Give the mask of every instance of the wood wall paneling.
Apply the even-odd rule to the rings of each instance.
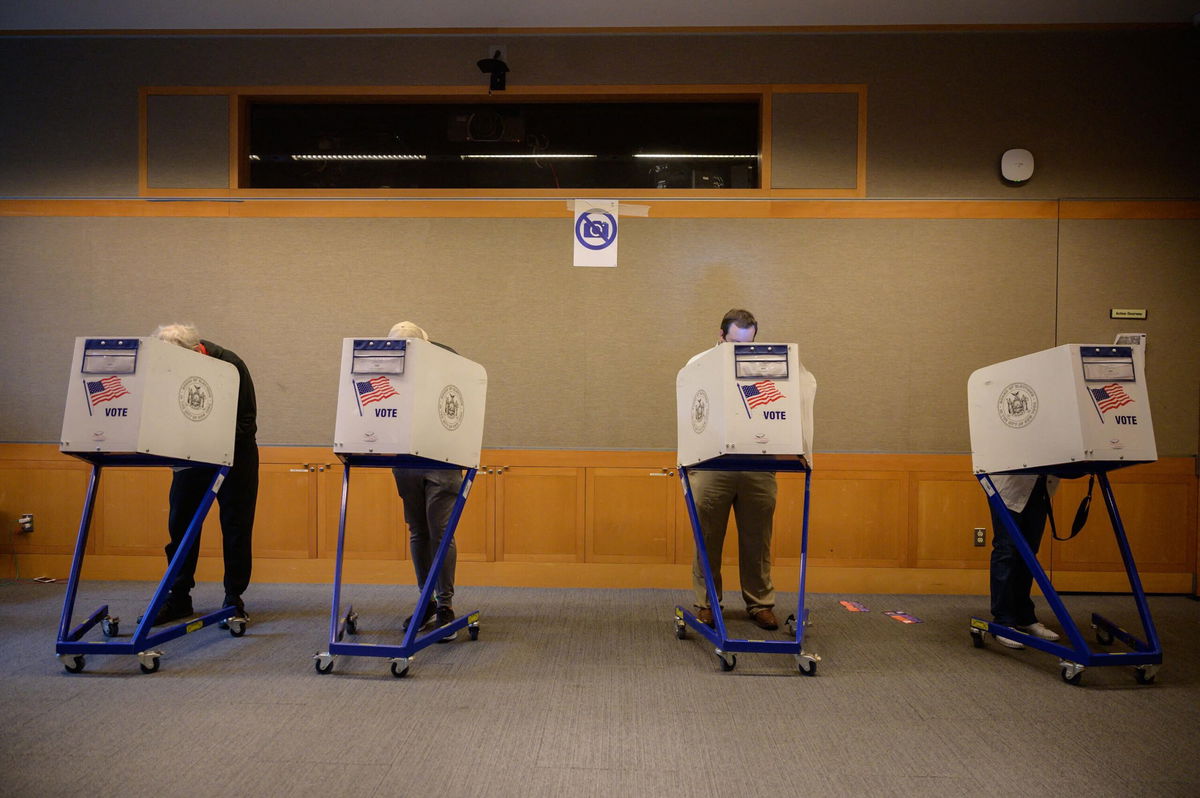
[[[669,452],[494,451],[487,458],[517,465],[481,468],[457,534],[463,584],[645,585],[686,589],[692,556],[691,528]],[[819,454],[813,480],[809,548],[810,589],[869,592],[967,592],[985,589],[991,530],[986,504],[964,456]],[[255,541],[256,581],[327,581],[336,537],[342,470],[325,449],[264,447]],[[1146,590],[1191,593],[1196,574],[1197,482],[1192,458],[1172,458],[1113,472],[1114,490]],[[34,534],[1,541],[0,555],[15,550],[29,567],[62,578],[68,571],[90,467],[57,453],[55,446],[0,445],[0,518],[12,529],[20,512],[35,512]],[[90,578],[158,579],[165,565],[167,494],[171,472],[164,468],[105,468],[85,573]],[[356,469],[351,476],[350,526],[347,533],[347,580],[403,583],[412,580],[401,508],[388,469]],[[1096,494],[1088,527],[1069,544],[1043,540],[1042,559],[1059,590],[1128,590],[1102,502]],[[781,473],[773,548],[779,585],[790,585],[797,564],[804,475]],[[198,579],[219,581],[222,571],[217,508],[205,522]],[[1067,528],[1087,480],[1066,481],[1055,499],[1056,518]],[[727,589],[736,589],[736,530],[731,517],[724,554]],[[988,528],[988,546],[973,547],[971,529]]]
[[[557,467],[501,466],[494,485],[497,538],[496,559],[500,561],[557,562],[580,562],[585,560],[585,469],[577,467]]]
[[[401,502],[397,494],[391,470],[384,468],[351,468],[348,486],[344,559],[376,559],[399,560],[408,558],[408,539]],[[318,553],[321,558],[333,558],[336,554],[341,507],[344,469],[340,463],[322,463],[315,474],[318,483],[321,531],[318,542]]]
[[[630,562],[663,563],[673,562],[675,555],[675,533],[674,524],[676,497],[680,492],[673,468],[587,468],[586,481],[586,561],[591,562]]]

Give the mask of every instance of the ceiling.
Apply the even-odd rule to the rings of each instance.
[[[1191,24],[1200,8],[1200,0],[709,0],[700,3],[695,0],[613,0],[607,3],[581,3],[558,0],[337,0],[93,0],[3,0],[0,4],[0,32],[66,31],[113,32],[336,30],[369,31],[512,30],[581,29],[677,29],[749,27],[884,28],[899,26],[1039,26]]]

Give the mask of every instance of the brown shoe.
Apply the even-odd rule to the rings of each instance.
[[[697,619],[702,623],[710,627],[714,627],[715,623],[713,614],[711,608],[699,608],[696,613]]]
[[[766,630],[777,630],[779,625],[776,617],[770,608],[764,608],[750,614],[751,620],[759,627]]]

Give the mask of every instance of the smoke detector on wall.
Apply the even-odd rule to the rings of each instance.
[[[1021,184],[1030,179],[1034,170],[1034,160],[1030,151],[1025,149],[1009,149],[1003,153],[1001,160],[1001,174],[1004,180],[1012,184]]]

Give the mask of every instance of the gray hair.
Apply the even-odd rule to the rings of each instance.
[[[402,321],[394,325],[389,332],[388,338],[419,338],[428,342],[429,336],[421,327],[410,321]]]
[[[196,327],[190,324],[175,323],[160,326],[153,332],[153,336],[165,342],[174,344],[187,349],[195,349],[200,343],[200,336]]]

